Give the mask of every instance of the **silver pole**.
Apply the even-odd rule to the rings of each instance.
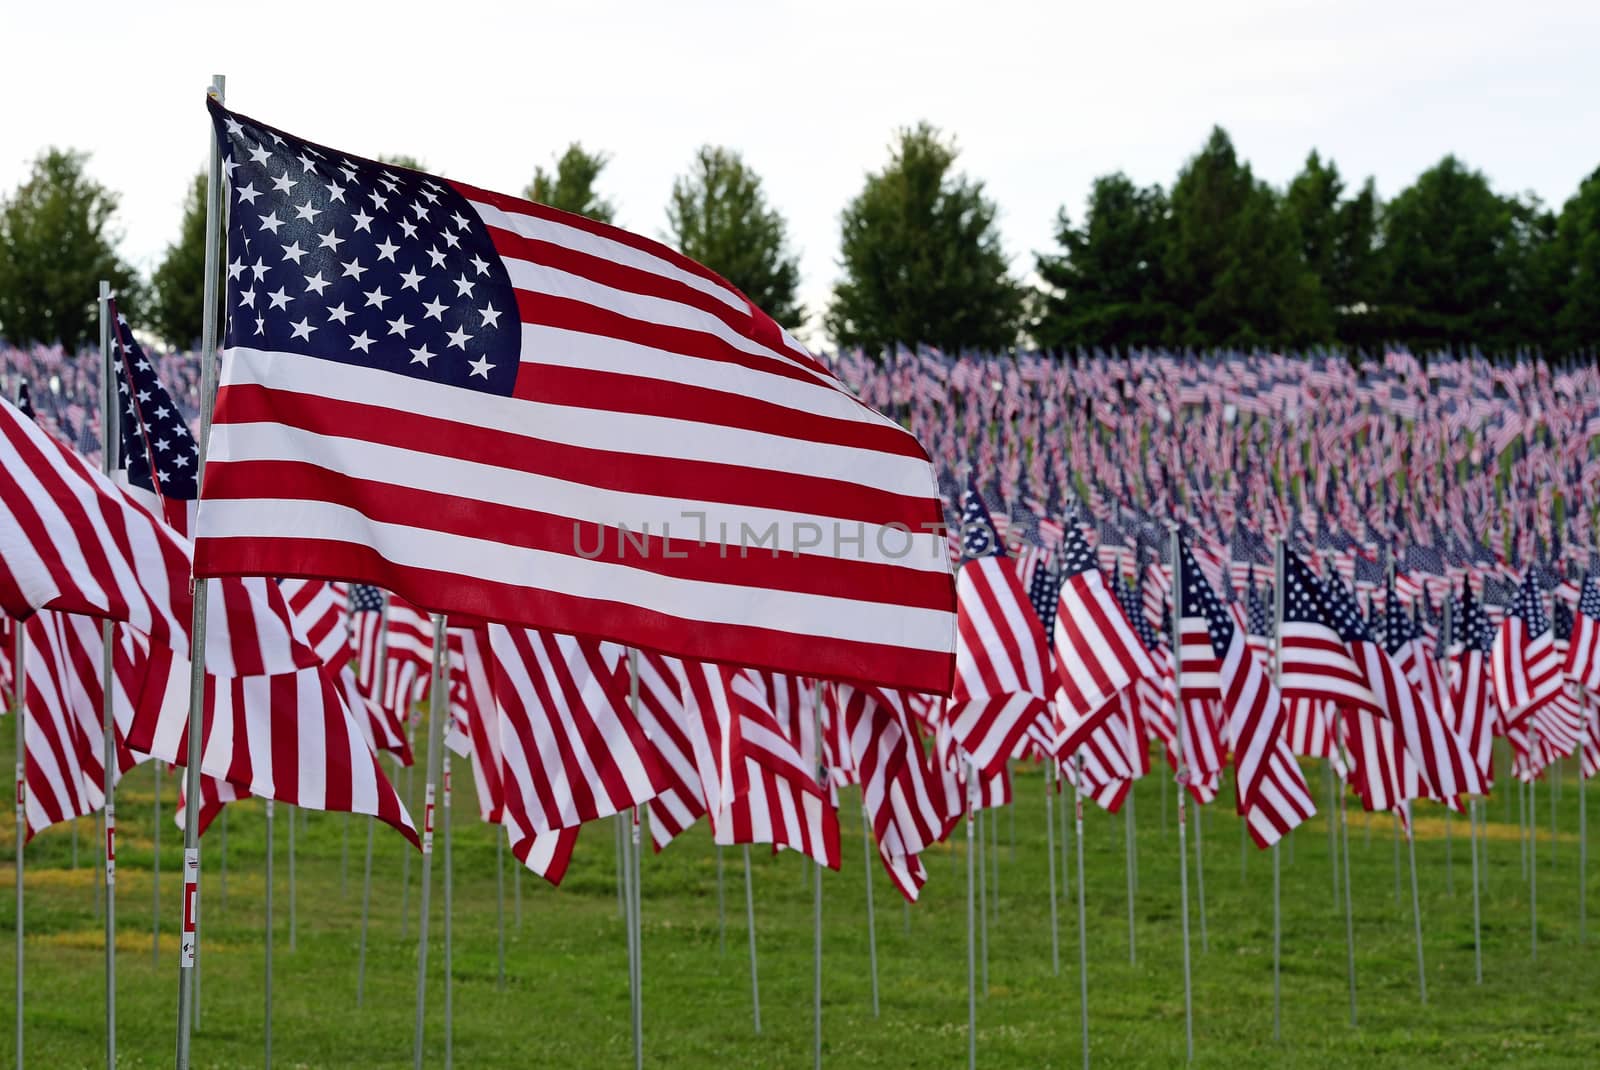
[[[297,951],[297,891],[296,884],[297,808],[291,805],[287,811],[288,845],[288,880],[289,949],[292,955]]]
[[[272,1066],[273,998],[274,886],[274,840],[275,824],[274,801],[268,797],[265,801],[265,830],[266,846],[265,884],[264,955],[264,1054],[266,1067]]]
[[[369,816],[367,826],[366,849],[364,859],[364,869],[362,903],[362,912],[358,958],[358,976],[356,1000],[357,1009],[362,1006],[364,995],[364,986],[371,892],[371,878],[375,819]]]
[[[636,981],[636,935],[632,924],[631,879],[631,863],[629,859],[628,836],[625,829],[626,813],[619,810],[614,819],[618,867],[617,866],[618,887],[623,896],[622,917],[624,921],[630,1003],[629,1018],[631,1031],[639,996]]]
[[[1580,744],[1580,762],[1578,770],[1579,790],[1579,845],[1580,861],[1578,886],[1579,896],[1579,934],[1580,944],[1586,943],[1586,883],[1587,865],[1586,780],[1582,769]],[[1589,692],[1580,686],[1579,691],[1585,721],[1591,716]]]
[[[445,1066],[447,1070],[453,1067],[453,879],[452,784],[451,755],[447,748],[442,755],[442,795],[444,865],[443,880],[444,984],[444,1022]]]
[[[13,623],[14,639],[13,664],[14,680],[15,779],[15,928],[15,1031],[16,1065],[20,1070],[24,1065],[24,851],[26,837],[26,754],[25,731],[26,713],[25,622],[17,619]]]
[[[1413,920],[1418,970],[1420,999],[1424,1006],[1427,1002],[1426,979],[1416,861],[1414,828],[1411,801],[1407,800],[1405,804],[1407,820],[1407,841],[1409,854]]]
[[[1128,796],[1124,805],[1126,890],[1127,904],[1128,951],[1130,966],[1136,964],[1135,886],[1136,882],[1135,867],[1135,832],[1133,814],[1133,787],[1134,781],[1130,779]],[[1128,721],[1130,752],[1134,744],[1134,725],[1132,709],[1130,705],[1126,709]],[[1129,753],[1130,771],[1136,767],[1133,762],[1134,755]]]
[[[1173,571],[1172,594],[1172,649],[1174,672],[1174,705],[1177,712],[1177,728],[1174,739],[1174,756],[1177,766],[1178,827],[1180,856],[1180,880],[1182,923],[1182,955],[1184,986],[1186,1050],[1188,1060],[1192,1063],[1194,1053],[1187,844],[1187,798],[1185,787],[1187,772],[1183,762],[1183,739],[1186,723],[1182,702],[1182,656],[1181,652],[1183,591],[1181,576],[1180,537],[1175,524],[1171,529],[1170,549]]]
[[[1057,895],[1054,799],[1057,770],[1056,759],[1047,754],[1045,783],[1047,848],[1049,877],[1049,891],[1051,934],[1051,954],[1053,975],[1058,976],[1060,971],[1059,952],[1058,901]]]
[[[1350,1022],[1353,1029],[1357,1024],[1357,995],[1353,931],[1353,904],[1351,896],[1351,869],[1346,791],[1340,790],[1338,797],[1340,835],[1341,845],[1347,957],[1347,972],[1350,1007]],[[1344,745],[1336,743],[1342,753]]]
[[[967,970],[968,992],[968,1069],[975,1070],[976,1065],[976,930],[975,907],[976,899],[975,876],[975,825],[977,809],[977,785],[975,772],[970,760],[967,764],[967,813],[966,818],[967,874]]]
[[[866,907],[869,941],[869,961],[873,1016],[879,1017],[880,1007],[877,960],[875,919],[875,905],[873,897],[872,860],[872,832],[866,807],[861,808],[864,844],[864,854],[866,885]]]
[[[427,743],[427,769],[424,787],[424,822],[422,831],[417,982],[415,1004],[413,1062],[416,1070],[422,1070],[424,1052],[423,1047],[426,999],[428,943],[436,786],[440,775],[443,723],[447,707],[443,693],[447,670],[444,614],[431,614],[433,628],[429,696],[429,715]]]
[[[821,1070],[823,1026],[822,1020],[823,946],[822,921],[822,863],[818,860],[814,865],[813,896],[813,1062],[814,1070]],[[817,782],[826,795],[827,778],[822,739],[821,709],[822,703],[820,683],[814,683],[812,690],[816,747],[816,766]]]
[[[1275,841],[1272,848],[1273,862],[1273,1036],[1275,1042],[1281,1042],[1281,879],[1279,843]],[[1282,640],[1285,593],[1285,542],[1280,534],[1275,544],[1274,613],[1273,636],[1272,681],[1275,691],[1281,685]]]
[[[221,814],[219,884],[219,912],[225,909],[227,890],[227,854],[228,807],[224,806]]]
[[[513,878],[514,921],[516,928],[520,931],[522,919],[522,908],[521,877],[524,866],[517,865],[512,868]]]
[[[1082,756],[1080,750],[1074,758],[1074,802],[1075,840],[1077,860],[1077,899],[1081,1040],[1083,1067],[1088,1070],[1090,1062],[1087,962],[1085,896],[1086,877],[1084,866],[1083,827],[1083,805],[1081,792]]]
[[[340,880],[341,898],[347,897],[348,889],[348,868],[350,812],[343,814],[340,866]]]
[[[726,924],[725,901],[724,868],[723,846],[719,844],[715,848],[717,889],[719,941],[719,956],[726,956]]]
[[[161,793],[164,777],[161,762],[151,762],[153,782],[152,885],[152,965],[159,962],[161,846]]]
[[[505,986],[505,887],[503,858],[504,836],[500,827],[492,825],[496,848],[497,906],[496,912],[497,928],[497,988],[503,990]]]
[[[756,934],[753,907],[753,892],[749,845],[745,844],[743,848],[745,894],[747,913],[747,930],[749,949],[752,1007],[755,1033],[759,1035],[761,1031],[759,987],[757,968]]]
[[[103,662],[102,667],[102,745],[104,816],[103,850],[105,897],[105,976],[106,1054],[108,1070],[116,1070],[115,834],[115,790],[117,759],[114,717],[114,653],[115,625],[108,620],[102,623]],[[117,392],[111,345],[110,282],[101,280],[98,300],[102,369],[102,473],[109,478],[118,467],[120,436],[111,432],[117,409]]]
[[[988,962],[988,872],[986,859],[987,839],[987,826],[993,817],[984,809],[979,809],[976,814],[977,830],[978,906],[980,976],[985,1000],[989,993]],[[978,785],[974,769],[974,786]]]
[[[614,849],[618,914],[620,918],[627,918],[626,894],[626,874],[627,870],[624,823],[620,815],[614,823]],[[631,950],[630,952],[630,974],[631,972]]]
[[[1476,983],[1482,985],[1481,925],[1478,866],[1478,799],[1471,799],[1469,803],[1469,820],[1471,831],[1473,906],[1474,954]]]
[[[184,911],[177,1007],[176,1069],[189,1070],[191,1038],[191,980],[198,943],[199,808],[205,676],[208,583],[193,583],[193,615],[191,631],[191,679],[185,776],[187,780],[184,867]],[[208,177],[201,350],[202,377],[196,443],[198,454],[197,479],[203,479],[210,425],[217,384],[217,355],[220,266],[222,257],[223,173],[220,148],[213,133],[208,130]],[[224,100],[225,78],[215,74],[207,94],[220,104]]]
[[[1537,798],[1534,781],[1530,780],[1527,784],[1529,845],[1528,865],[1530,907],[1530,938],[1531,956],[1536,962],[1538,947],[1537,916],[1537,854],[1536,850],[1537,824],[1536,812]],[[1529,730],[1530,750],[1536,749],[1538,741],[1538,734],[1536,730]]]
[[[1335,795],[1337,788],[1333,764],[1330,760],[1323,762],[1325,786],[1328,803],[1328,828],[1329,850],[1333,905],[1337,908],[1340,900],[1339,885],[1339,860],[1337,836],[1338,832],[1334,818],[1336,808]]]
[[[642,1035],[642,933],[640,891],[640,844],[638,807],[632,808],[624,854],[628,864],[625,873],[628,884],[630,947],[632,957],[630,981],[634,996],[632,1004],[632,1033],[635,1070],[642,1070],[643,1060]],[[639,714],[639,681],[638,648],[628,647],[630,711],[636,720]]]

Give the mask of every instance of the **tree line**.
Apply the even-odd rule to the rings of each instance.
[[[1095,178],[1081,220],[1060,209],[1052,248],[1034,253],[1022,273],[1003,251],[995,204],[980,181],[960,170],[957,142],[923,122],[896,132],[887,159],[840,212],[839,279],[817,318],[834,343],[882,352],[897,344],[924,343],[955,351],[1033,345],[1054,349],[1231,348],[1406,345],[1417,351],[1474,347],[1489,354],[1536,349],[1553,356],[1592,351],[1600,336],[1600,168],[1556,211],[1533,196],[1498,193],[1484,175],[1450,154],[1385,203],[1369,178],[1355,186],[1315,150],[1282,190],[1258,178],[1218,127],[1167,186],[1141,186],[1120,171]],[[52,148],[40,154],[23,183],[0,203],[0,335],[17,342],[58,341],[72,349],[88,343],[95,332],[94,283],[108,277],[145,324],[173,346],[191,345],[200,333],[206,177],[192,180],[179,233],[146,281],[118,254],[117,195],[89,176],[86,153]],[[723,275],[782,324],[797,327],[809,314],[799,301],[800,270],[783,215],[767,201],[760,176],[732,148],[702,146],[669,190],[664,241]],[[524,196],[606,223],[615,220],[616,204],[600,192],[609,156],[575,143],[534,172]],[[418,160],[396,156],[384,162],[422,169]]]

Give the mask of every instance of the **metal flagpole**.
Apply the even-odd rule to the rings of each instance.
[[[115,829],[115,786],[117,767],[114,715],[114,623],[108,620],[102,622],[103,659],[102,666],[102,747],[104,818],[105,965],[106,1056],[108,1070],[116,1069]],[[120,436],[111,433],[117,390],[111,353],[110,282],[101,280],[98,300],[102,369],[102,473],[109,478],[119,465]]]
[[[747,928],[749,951],[752,1005],[755,1034],[761,1033],[759,987],[757,968],[756,933],[753,906],[753,893],[749,846],[745,843],[743,850]]]
[[[724,857],[723,846],[719,844],[715,846],[717,891],[719,940],[719,956],[726,956],[726,930],[724,864]]]
[[[505,887],[503,861],[504,838],[498,825],[490,825],[494,835],[496,850],[497,902],[496,916],[497,924],[497,988],[503,990],[505,986]]]
[[[1241,879],[1242,885],[1247,879],[1248,839],[1247,822],[1240,820],[1240,845]]]
[[[630,946],[632,953],[631,984],[634,994],[632,1005],[632,1033],[635,1070],[642,1070],[643,1060],[642,1037],[642,936],[640,890],[640,844],[638,806],[632,809],[624,844],[629,914],[627,921],[630,932]],[[637,648],[628,648],[630,690],[629,695],[631,713],[637,719],[639,712],[639,673]]]
[[[866,907],[869,941],[869,961],[873,1016],[879,1017],[880,1006],[877,961],[875,918],[875,906],[873,896],[872,865],[872,832],[866,807],[861,808],[862,819],[866,884]]]
[[[1586,893],[1587,853],[1586,802],[1586,778],[1583,773],[1580,744],[1580,757],[1578,770],[1579,824],[1579,850],[1580,858],[1578,890],[1579,912],[1579,936],[1580,944],[1586,943]],[[1579,691],[1581,707],[1586,723],[1592,715],[1588,690],[1580,686]]]
[[[289,923],[289,949],[292,955],[297,951],[297,929],[296,844],[297,808],[290,805],[287,811],[288,842],[287,846],[288,860],[288,901]]]
[[[1272,847],[1273,864],[1273,1041],[1281,1041],[1281,884],[1279,843],[1275,841]],[[1274,690],[1279,689],[1281,683],[1282,635],[1285,607],[1285,541],[1280,533],[1275,545],[1274,605],[1272,679]]]
[[[977,827],[978,910],[980,971],[983,995],[986,999],[989,993],[988,968],[988,927],[986,837],[987,812],[980,808],[976,813]],[[974,784],[978,783],[974,769]]]
[[[1129,963],[1133,966],[1136,962],[1135,888],[1136,880],[1135,868],[1136,864],[1135,832],[1132,806],[1134,781],[1130,778],[1129,791],[1124,805],[1125,823],[1125,856]],[[1131,704],[1125,704],[1128,722],[1129,771],[1139,768],[1132,750],[1137,732]]]
[[[453,1067],[453,882],[452,777],[450,752],[446,749],[442,756],[442,811],[444,862],[443,887],[444,977],[444,1033],[445,1055],[444,1064],[447,1070]]]
[[[219,884],[219,911],[225,909],[227,890],[227,846],[228,808],[224,806],[221,814]]]
[[[422,1068],[427,975],[428,943],[436,786],[440,775],[443,727],[446,705],[443,693],[446,670],[445,616],[436,613],[431,615],[433,629],[429,694],[429,715],[427,731],[427,766],[424,788],[424,821],[422,835],[419,896],[420,900],[417,985],[415,1003],[413,1061],[416,1070]]]
[[[265,801],[265,905],[264,938],[264,1039],[265,1065],[270,1067],[272,1063],[273,982],[273,930],[274,926],[273,907],[274,880],[273,876],[274,858],[274,801],[268,797]]]
[[[1392,835],[1394,870],[1394,900],[1396,908],[1400,906],[1401,890],[1400,844],[1400,830],[1401,820],[1397,811],[1394,816],[1392,828]]]
[[[1347,958],[1347,972],[1350,1006],[1350,1022],[1352,1027],[1357,1026],[1357,996],[1353,932],[1353,905],[1351,897],[1351,869],[1346,791],[1340,790],[1338,794],[1338,803],[1342,862]],[[1345,748],[1338,738],[1338,721],[1335,713],[1335,743],[1343,757]]]
[[[358,977],[356,999],[357,1009],[362,1006],[363,1001],[371,886],[374,828],[375,819],[369,816],[368,820],[364,869],[362,901],[362,913],[358,959]]]
[[[151,762],[153,780],[152,901],[152,965],[159,962],[161,848],[161,790],[163,786],[163,770],[159,760]]]
[[[1181,649],[1183,601],[1180,560],[1179,528],[1173,523],[1170,536],[1170,555],[1173,569],[1171,639],[1174,674],[1174,705],[1178,713],[1174,747],[1177,770],[1178,824],[1180,859],[1180,881],[1182,924],[1182,955],[1184,987],[1186,1051],[1188,1060],[1192,1062],[1194,1053],[1187,852],[1187,801],[1185,786],[1188,774],[1183,761],[1183,740],[1187,718],[1183,715],[1182,696],[1182,658]]]
[[[972,763],[967,761],[967,813],[966,817],[967,865],[967,965],[968,997],[968,1069],[975,1070],[976,1065],[976,977],[975,868],[975,826],[977,810],[977,782]]]
[[[1340,900],[1339,887],[1339,861],[1337,837],[1338,831],[1334,820],[1336,784],[1336,775],[1333,768],[1333,764],[1331,760],[1323,762],[1326,793],[1328,803],[1327,812],[1330,866],[1333,904],[1337,909]]]
[[[184,833],[184,903],[177,1010],[176,1070],[186,1070],[190,1067],[192,975],[198,943],[199,814],[208,582],[194,583],[191,635],[191,670],[186,769],[186,819]],[[208,129],[208,177],[201,350],[202,375],[197,433],[197,480],[203,480],[211,419],[217,384],[218,290],[222,252],[223,186],[224,178],[220,148],[213,133]],[[215,75],[207,95],[222,104],[225,85],[223,76]]]
[[[1481,922],[1479,892],[1478,843],[1478,814],[1479,800],[1473,798],[1469,803],[1469,820],[1471,827],[1473,902],[1474,957],[1476,983],[1482,985]]]
[[[1209,954],[1208,930],[1203,865],[1202,808],[1199,800],[1191,797],[1194,813],[1194,845],[1195,849],[1197,898],[1202,954]]]
[[[1427,993],[1418,883],[1416,867],[1414,827],[1411,799],[1404,802],[1406,817],[1406,836],[1409,854],[1412,901],[1420,998],[1423,1005],[1427,1004]]]
[[[16,1065],[19,1070],[24,1066],[24,851],[26,836],[26,755],[25,732],[27,690],[25,664],[26,653],[25,622],[17,619],[13,622],[14,646],[12,661],[14,677],[13,710],[15,737],[15,827],[15,1033]]]
[[[814,1070],[822,1070],[822,961],[823,945],[822,922],[822,862],[815,860],[813,880],[813,964],[813,1034]],[[827,777],[822,736],[822,700],[820,683],[813,683],[812,691],[817,783],[827,798]]]
[[[990,833],[989,856],[993,886],[990,902],[991,917],[998,921],[1000,902],[1000,868],[999,813],[996,811],[989,814],[986,825]],[[985,940],[985,968],[987,968],[987,940]],[[987,995],[987,983],[985,989]]]
[[[513,868],[513,909],[515,926],[520,931],[522,915],[521,873],[524,867],[516,864]]]
[[[625,876],[627,869],[624,824],[620,816],[614,823],[614,853],[619,917],[627,918]],[[630,971],[631,969],[631,951],[630,953]]]
[[[624,921],[630,1003],[629,1019],[632,1030],[639,999],[636,978],[636,935],[632,923],[632,897],[631,863],[629,857],[628,836],[624,827],[627,819],[626,811],[618,811],[614,819],[617,854],[618,887],[623,896],[622,917]]]
[[[1057,895],[1056,864],[1054,798],[1057,769],[1056,758],[1046,754],[1045,798],[1046,802],[1046,823],[1051,934],[1052,975],[1060,976],[1059,952],[1058,901]]]
[[[1530,935],[1531,957],[1537,961],[1538,940],[1537,927],[1537,857],[1536,846],[1537,828],[1536,803],[1537,795],[1534,782],[1531,778],[1527,783],[1528,815],[1528,867],[1530,910]],[[1529,727],[1530,753],[1536,753],[1539,740],[1538,729]]]
[[[1089,1067],[1090,1059],[1087,967],[1084,857],[1083,840],[1083,805],[1081,791],[1082,765],[1081,750],[1074,755],[1074,815],[1076,838],[1077,872],[1077,902],[1080,997],[1081,1041],[1083,1063],[1085,1070]]]

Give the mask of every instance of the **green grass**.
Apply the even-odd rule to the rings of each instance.
[[[1271,856],[1250,848],[1242,869],[1238,821],[1216,806],[1203,815],[1208,951],[1201,947],[1196,874],[1191,866],[1196,1065],[1207,1066],[1592,1066],[1600,1046],[1600,932],[1578,943],[1577,779],[1569,766],[1559,796],[1557,840],[1550,841],[1550,784],[1538,787],[1539,954],[1533,962],[1515,807],[1489,800],[1483,904],[1483,986],[1474,984],[1467,823],[1455,819],[1450,890],[1441,810],[1422,807],[1418,850],[1429,1005],[1419,1005],[1404,849],[1398,901],[1390,818],[1351,815],[1359,1026],[1348,1024],[1343,911],[1334,907],[1326,825],[1318,818],[1282,854],[1284,1041],[1271,1040]],[[587,829],[565,886],[554,891],[530,876],[521,881],[521,924],[514,919],[512,861],[506,867],[506,986],[497,985],[495,848],[491,832],[477,822],[469,788],[456,812],[455,1059],[459,1066],[626,1066],[630,1053],[625,934],[618,912],[611,826]],[[651,1066],[794,1067],[810,1064],[812,898],[801,859],[753,852],[763,1034],[752,1033],[740,854],[726,852],[726,951],[720,945],[715,852],[702,828],[643,864],[645,1058]],[[415,916],[402,925],[402,839],[379,827],[365,1006],[354,1005],[365,820],[310,813],[297,839],[297,947],[290,951],[286,808],[277,821],[274,1054],[279,1067],[409,1066],[415,979]],[[905,914],[881,870],[874,870],[882,1010],[871,1016],[860,813],[851,793],[842,812],[844,872],[824,876],[824,1060],[832,1067],[958,1067],[966,1052],[964,842],[931,853],[925,899]],[[1180,1066],[1184,1048],[1177,840],[1171,785],[1148,780],[1138,787],[1137,963],[1129,965],[1123,818],[1085,812],[1091,1055],[1099,1066]],[[1043,783],[1033,771],[1017,775],[1018,812],[998,816],[999,901],[989,926],[989,993],[978,1002],[978,1055],[983,1066],[1038,1067],[1080,1065],[1075,898],[1061,900],[1061,974],[1051,972]],[[92,822],[82,822],[76,870],[67,828],[46,833],[27,848],[27,1066],[103,1066],[103,945],[95,908]],[[193,1041],[196,1067],[262,1065],[264,820],[259,802],[229,808],[226,897],[222,894],[220,820],[205,840],[201,1025]],[[169,778],[163,793],[161,892],[163,939],[157,962],[150,947],[152,770],[132,772],[119,796],[118,1007],[120,1064],[169,1067],[174,1044],[179,838],[169,823],[177,785]],[[427,1062],[442,1066],[442,935],[434,916]],[[12,987],[8,968],[0,980],[1,1064],[10,1064]],[[6,821],[0,886],[11,897],[13,849]],[[411,906],[415,912],[418,864],[412,860]],[[12,942],[10,905],[0,926]],[[1321,770],[1308,772],[1320,801]],[[11,762],[9,725],[0,758]]]

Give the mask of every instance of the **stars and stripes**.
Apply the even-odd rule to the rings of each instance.
[[[563,212],[313,145],[211,103],[230,185],[224,362],[196,542],[196,573],[301,575],[375,583],[430,611],[466,613],[566,634],[589,634],[673,654],[946,693],[953,668],[953,589],[942,544],[936,474],[913,435],[856,400],[792,338],[715,274],[655,242]]]
[[[1579,686],[1591,690],[1600,689],[1600,586],[1593,573],[1584,575],[1563,670],[1566,676]]]
[[[1496,717],[1489,666],[1494,634],[1482,605],[1474,595],[1471,582],[1468,578],[1463,584],[1462,596],[1454,603],[1453,614],[1457,623],[1452,649],[1446,653],[1453,668],[1449,686],[1452,728],[1466,744],[1478,769],[1483,788],[1486,792],[1493,784],[1493,742]]]
[[[1490,668],[1502,716],[1509,725],[1520,724],[1539,708],[1556,700],[1562,692],[1562,661],[1556,650],[1551,625],[1532,569],[1525,572],[1514,599],[1500,625],[1493,642]]]

